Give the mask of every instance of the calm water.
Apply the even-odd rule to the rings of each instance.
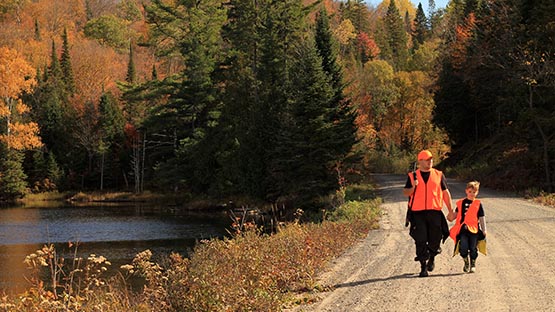
[[[81,256],[87,256],[92,253],[104,256],[110,260],[113,268],[117,268],[122,264],[129,263],[137,252],[149,249],[159,258],[172,252],[188,253],[197,240],[224,236],[230,220],[224,212],[201,213],[184,211],[180,209],[159,208],[142,204],[140,205],[117,205],[75,206],[63,205],[55,207],[39,207],[33,206],[0,208],[0,290],[9,291],[20,291],[28,285],[24,277],[26,273],[24,258],[47,243],[54,243],[62,256],[69,257],[72,251],[68,247],[68,242],[80,242],[77,253]]]

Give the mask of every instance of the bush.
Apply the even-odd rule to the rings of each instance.
[[[372,220],[376,220],[378,217],[378,210],[371,208],[378,205],[381,203],[381,199],[373,199],[375,200],[361,201],[351,201],[347,202],[332,212],[329,217],[329,221],[340,222],[372,222]]]

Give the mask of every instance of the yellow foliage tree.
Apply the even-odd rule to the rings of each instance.
[[[33,122],[28,122],[25,117],[31,109],[21,101],[20,97],[23,92],[30,91],[37,81],[32,77],[36,74],[34,70],[17,51],[6,47],[0,47],[0,117],[6,123],[0,133],[0,141],[7,145],[8,149],[23,150],[35,148],[42,146],[39,134],[39,128],[37,124]]]

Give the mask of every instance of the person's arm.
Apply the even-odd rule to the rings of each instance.
[[[452,198],[449,190],[447,189],[446,189],[442,191],[443,193],[443,199],[447,207],[449,212],[447,218],[450,222],[451,221],[455,219],[455,215],[452,206]]]
[[[480,228],[481,228],[484,235],[485,237],[486,235],[486,225],[485,216],[481,216],[480,218],[479,216],[479,220]]]
[[[447,185],[446,179],[444,174],[442,174],[441,179],[441,187],[443,195],[443,199],[447,207],[449,212],[447,218],[449,221],[453,221],[456,217],[453,210],[452,205],[452,198]]]
[[[403,187],[403,192],[404,196],[408,197],[412,195],[414,193],[415,187],[418,183],[418,181],[417,180],[411,181],[413,180],[409,177],[407,177],[407,181],[404,188]]]
[[[478,214],[480,227],[485,237],[486,233],[486,225],[485,216],[482,204],[481,203],[479,209]]]

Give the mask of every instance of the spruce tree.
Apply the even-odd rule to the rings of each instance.
[[[329,25],[329,19],[326,11],[322,8],[316,19],[316,23],[315,40],[317,51],[322,60],[322,67],[330,82],[333,90],[333,97],[328,105],[329,109],[328,120],[333,129],[330,133],[330,139],[335,145],[333,154],[334,154],[335,161],[339,162],[343,160],[356,142],[355,111],[351,108],[350,103],[344,94],[345,83],[343,81],[342,69],[337,60],[337,48],[333,39],[332,32]]]
[[[405,31],[410,34],[411,32],[412,27],[410,17],[408,10],[405,13],[404,17]]]
[[[164,137],[173,138],[172,141],[177,143],[155,151],[166,161],[158,166],[160,179],[172,178],[167,182],[172,189],[184,183],[201,192],[205,191],[213,177],[209,171],[213,170],[210,153],[198,155],[204,146],[213,146],[217,143],[210,143],[209,129],[217,125],[220,112],[217,83],[213,79],[220,58],[221,30],[225,20],[225,9],[220,0],[210,0],[198,2],[188,1],[171,4],[158,0],[154,0],[147,8],[149,20],[153,26],[154,40],[165,40],[168,33],[179,36],[179,41],[166,52],[182,56],[184,71],[165,79],[160,83],[155,83],[153,93],[161,95],[170,94],[166,104],[155,107],[150,117],[144,124],[148,132]],[[156,23],[162,15],[166,23]],[[182,29],[176,30],[174,25],[181,25]],[[181,14],[184,10],[188,14]],[[181,37],[176,31],[181,32]]]
[[[318,210],[318,199],[324,197],[337,187],[336,177],[333,168],[336,155],[333,137],[334,128],[328,118],[329,112],[329,104],[335,95],[328,76],[322,67],[322,60],[319,56],[313,40],[307,40],[299,45],[296,61],[292,64],[295,73],[292,77],[290,92],[290,104],[287,111],[288,118],[283,119],[276,152],[278,156],[274,160],[276,170],[273,173],[276,179],[279,193],[295,200],[297,206],[307,209]]]
[[[109,148],[114,142],[114,140],[123,135],[124,124],[125,122],[120,107],[119,107],[115,98],[110,92],[104,92],[101,97],[98,108],[99,116],[99,124],[101,131],[103,140]]]
[[[38,19],[35,18],[34,23],[34,37],[36,41],[40,41],[42,40],[41,35],[40,28],[39,24]]]
[[[47,157],[45,166],[47,178],[57,187],[55,188],[59,188],[62,181],[63,175],[63,171],[59,166],[57,162],[53,153],[49,152]]]
[[[228,192],[238,192],[260,198],[264,198],[266,194],[260,183],[267,174],[265,162],[266,152],[261,146],[260,138],[255,134],[262,125],[258,125],[262,93],[258,77],[261,64],[261,39],[263,28],[262,21],[269,7],[267,0],[231,0],[228,12],[228,23],[224,28],[223,39],[231,45],[225,62],[230,69],[224,72],[226,84],[223,100],[220,137],[222,142],[218,161],[223,165],[217,184],[228,185]]]
[[[134,62],[134,53],[132,44],[130,44],[129,49],[129,56],[127,70],[126,78],[126,82],[130,83],[131,84],[135,83],[136,79],[136,70]],[[155,69],[154,67],[153,72]]]
[[[151,74],[151,79],[154,80],[158,80],[158,76],[157,69],[155,64],[153,64]]]
[[[61,80],[62,76],[62,68],[61,70],[59,59],[58,60],[56,45],[54,40],[52,40],[51,57],[49,71],[49,79]]]
[[[422,45],[427,38],[428,34],[428,21],[423,10],[421,2],[419,3],[414,21],[413,37],[413,50],[417,50],[420,45]]]
[[[62,36],[63,42],[62,48],[62,52],[60,60],[61,71],[63,75],[62,78],[65,84],[67,91],[69,95],[73,95],[76,91],[74,77],[71,63],[70,50],[69,46],[67,29],[65,28]]]
[[[391,59],[390,61],[396,70],[403,70],[406,68],[408,59],[407,36],[401,16],[394,0],[391,0],[388,7],[384,21],[387,39],[387,43],[391,52]]]
[[[275,169],[273,165],[276,159],[281,159],[283,150],[277,141],[277,131],[281,126],[281,122],[286,117],[284,113],[290,98],[289,89],[293,73],[291,67],[292,63],[298,56],[293,54],[293,49],[301,37],[301,31],[305,28],[304,20],[305,14],[302,3],[296,0],[286,0],[267,4],[263,23],[266,27],[261,37],[262,44],[261,51],[262,55],[260,67],[257,76],[260,81],[261,97],[259,105],[254,109],[254,133],[258,133],[257,151],[261,157],[260,161],[264,169],[258,172],[257,180],[263,182],[258,184],[258,195],[266,194],[267,198],[273,201],[280,196],[279,191],[272,191],[279,183],[279,179],[274,174]]]

